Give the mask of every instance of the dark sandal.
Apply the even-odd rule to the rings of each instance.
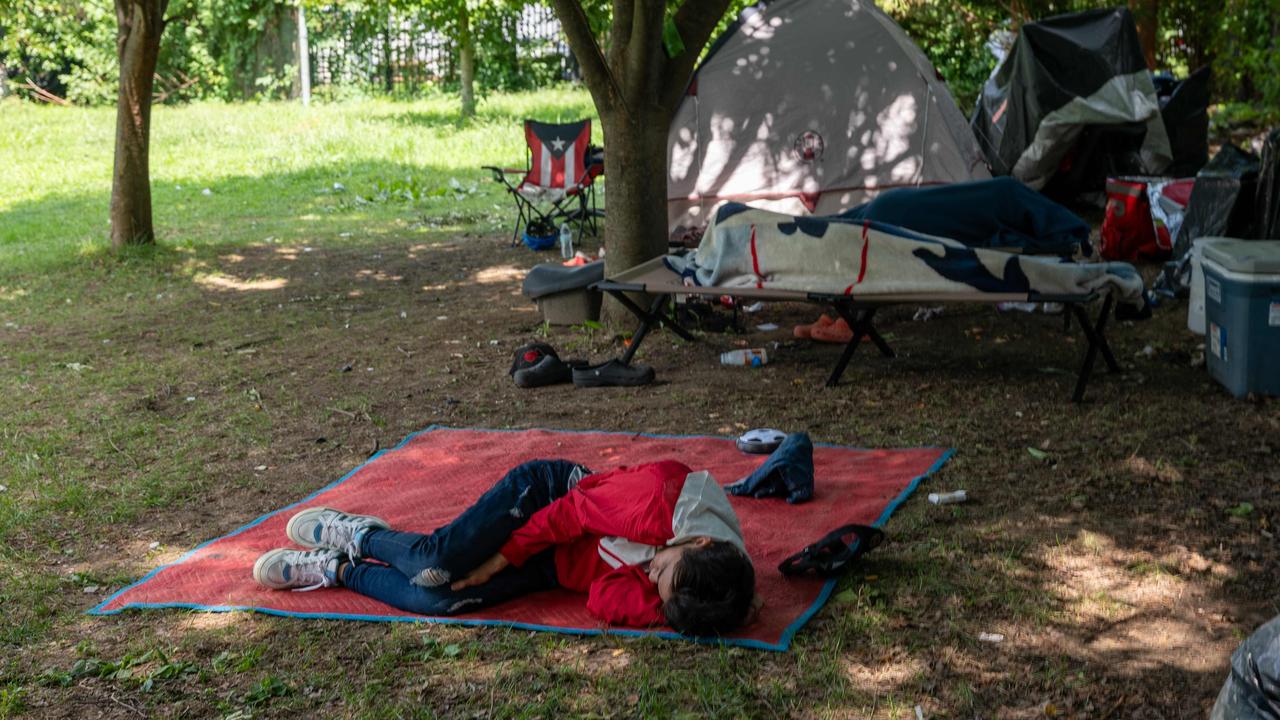
[[[879,546],[886,535],[880,529],[865,525],[849,524],[835,529],[819,540],[784,561],[777,567],[782,574],[790,576],[803,574],[811,570],[823,577],[834,577],[844,573],[863,555]],[[849,542],[844,539],[849,536],[854,536]]]

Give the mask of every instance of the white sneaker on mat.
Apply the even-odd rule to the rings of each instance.
[[[368,515],[350,514],[324,507],[316,507],[300,511],[291,518],[286,528],[286,535],[294,542],[307,548],[319,548],[341,551],[354,558],[361,556],[356,541],[358,536],[362,531],[370,529],[389,529],[389,524],[380,518]]]
[[[267,552],[258,558],[253,567],[253,576],[258,583],[275,590],[292,589],[306,591],[339,585],[337,571],[339,564],[345,557],[340,551],[326,549],[305,551],[283,548],[279,548]]]

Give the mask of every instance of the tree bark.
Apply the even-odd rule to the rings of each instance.
[[[591,30],[581,0],[551,0],[594,102],[604,130],[607,200],[605,225],[606,275],[614,275],[664,253],[667,246],[667,134],[671,120],[689,82],[697,58],[729,4],[729,0],[685,0],[671,18],[685,49],[669,57],[663,47],[663,29],[668,14],[664,0],[613,0],[613,20],[609,32],[607,57]],[[604,320],[614,326],[627,315],[611,301],[605,305]]]
[[[605,224],[606,275],[614,275],[666,252],[668,235],[666,194],[667,184],[667,133],[672,114],[660,108],[651,108],[646,112],[618,112],[600,113],[606,142],[605,175],[607,182],[607,212]]]
[[[475,45],[471,30],[469,13],[464,0],[461,5],[458,21],[458,32],[460,75],[461,113],[462,118],[474,117],[476,108],[474,88],[475,74]]]
[[[165,25],[164,15],[168,0],[115,0],[118,24],[117,45],[120,70],[112,193],[110,202],[111,242],[114,249],[136,244],[155,243],[149,174],[149,138],[152,96],[160,41]]]
[[[393,32],[395,17],[395,12],[393,8],[388,8],[386,22],[383,28],[384,48],[384,88],[386,93],[391,94],[394,90],[394,81],[395,65],[393,42],[394,37]]]
[[[1130,0],[1129,6],[1134,16],[1140,42],[1147,65],[1150,70],[1155,70],[1157,60],[1156,55],[1158,32],[1158,22],[1159,0]]]

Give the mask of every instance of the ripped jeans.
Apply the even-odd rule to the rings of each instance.
[[[426,615],[441,616],[476,610],[534,592],[558,587],[553,547],[534,555],[521,567],[508,566],[483,584],[454,592],[448,586],[497,553],[515,530],[522,526],[532,514],[568,493],[590,470],[566,460],[534,460],[515,467],[457,518],[428,535],[390,530],[370,530],[360,540],[360,559],[354,559],[343,580],[346,587],[405,611]],[[370,559],[386,564],[364,562]]]

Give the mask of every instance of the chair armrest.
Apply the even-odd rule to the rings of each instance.
[[[481,169],[488,170],[492,173],[492,179],[497,182],[501,183],[509,192],[515,192],[516,188],[506,177],[510,174],[518,174],[522,175],[528,171],[508,168],[502,168],[495,166],[481,166]]]

